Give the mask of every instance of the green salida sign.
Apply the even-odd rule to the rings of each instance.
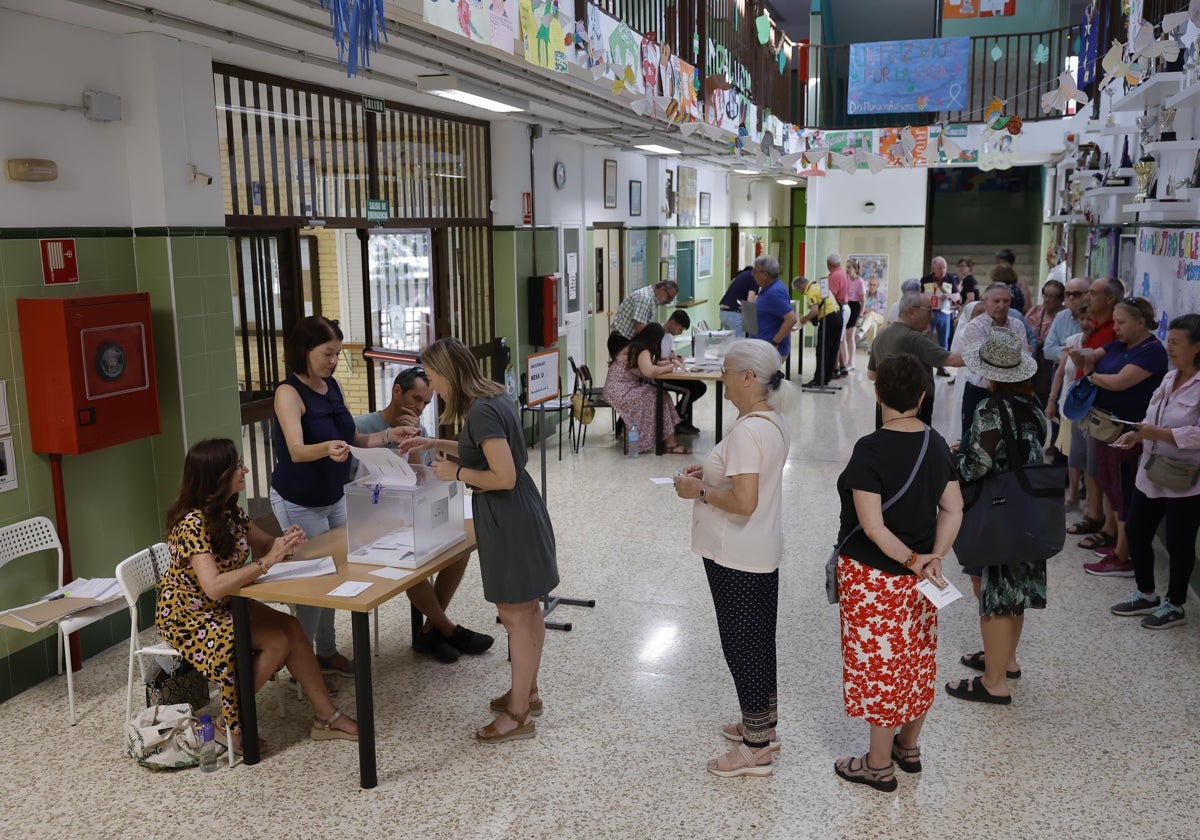
[[[368,221],[386,221],[391,217],[389,205],[388,201],[384,199],[368,199],[367,204],[367,212],[366,217]]]

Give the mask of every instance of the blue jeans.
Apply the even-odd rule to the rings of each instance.
[[[284,500],[273,487],[269,495],[272,510],[280,526],[285,530],[293,525],[300,525],[308,539],[347,523],[346,504],[344,497],[333,505],[313,508],[297,505]],[[333,609],[298,605],[295,611],[307,638],[313,642],[315,653],[322,657],[330,657],[339,653],[336,646]]]
[[[740,311],[734,311],[720,310],[719,315],[722,330],[732,330],[735,338],[746,338],[743,327],[743,317]]]
[[[951,318],[950,313],[938,311],[932,313],[932,319],[931,326],[935,337],[935,341],[944,349],[948,350],[950,345]]]

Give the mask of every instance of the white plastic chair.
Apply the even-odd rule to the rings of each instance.
[[[57,556],[57,586],[63,587],[63,558],[62,547],[53,524],[48,518],[39,516],[0,528],[0,568],[19,557],[42,552],[54,551]],[[68,637],[79,630],[121,609],[121,601],[114,601],[65,617],[58,621],[57,663],[58,673],[63,673],[64,651],[69,658]],[[72,668],[67,661],[66,673],[70,721],[71,725],[76,725]]]
[[[170,566],[171,558],[166,543],[159,542],[121,561],[116,568],[116,576],[130,614],[131,631],[128,668],[126,721],[131,720],[134,688],[134,663],[136,659],[141,677],[141,685],[145,686],[147,677],[144,657],[166,657],[181,659],[182,655],[174,648],[160,639],[149,644],[141,644],[139,629],[137,601],[144,592],[156,588],[162,576]],[[280,718],[286,715],[283,693],[278,692]],[[228,752],[230,767],[234,764],[234,752],[230,748]]]

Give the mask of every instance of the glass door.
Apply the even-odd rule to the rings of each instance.
[[[369,311],[378,340],[375,345],[381,348],[417,354],[434,339],[434,294],[432,264],[432,235],[430,230],[401,231],[372,229],[368,238],[368,279],[370,295]]]

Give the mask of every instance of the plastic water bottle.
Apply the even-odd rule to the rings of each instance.
[[[215,728],[210,715],[202,715],[200,719],[199,733],[200,737],[199,765],[202,772],[212,772],[217,770],[218,766],[215,736]]]
[[[638,457],[639,434],[635,423],[630,422],[627,434],[627,445],[629,457],[634,458]]]

